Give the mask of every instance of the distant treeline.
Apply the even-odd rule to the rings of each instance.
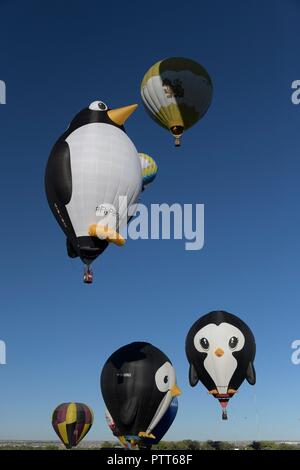
[[[238,442],[236,443],[224,441],[214,441],[210,440],[203,442],[192,440],[185,440],[181,441],[168,441],[170,442],[163,441],[156,446],[153,446],[153,449],[162,450],[231,450],[300,450],[300,444],[292,444],[282,443],[270,441],[254,441],[250,443],[242,443]]]
[[[300,444],[296,443],[283,443],[271,441],[254,441],[250,443],[236,443],[224,441],[215,441],[209,440],[204,442],[193,440],[183,440],[181,441],[163,441],[152,447],[152,450],[300,450]],[[64,450],[61,444],[55,444],[43,443],[36,445],[24,444],[8,443],[4,445],[0,445],[0,450]],[[77,448],[77,450],[92,450],[111,449],[115,448],[116,450],[122,446],[117,442],[106,441],[98,444],[87,442]]]

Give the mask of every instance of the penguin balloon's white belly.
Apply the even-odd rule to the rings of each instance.
[[[227,393],[228,386],[231,379],[237,367],[237,361],[231,352],[230,352],[219,358],[216,360],[213,353],[208,354],[204,361],[204,366],[206,370],[214,382],[218,391],[218,393],[223,394]]]
[[[99,206],[104,205],[112,205],[119,211],[118,215],[120,224],[127,222],[127,208],[136,201],[141,191],[142,181],[141,165],[136,148],[124,131],[112,125],[101,123],[91,123],[78,128],[66,138],[70,151],[70,159],[72,179],[72,196],[66,207],[74,228],[77,237],[88,236],[89,225],[99,223]],[[127,206],[118,207],[119,196],[127,196]]]

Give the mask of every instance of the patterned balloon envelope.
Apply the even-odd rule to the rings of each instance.
[[[190,59],[179,57],[173,57],[156,62],[146,73],[141,84],[141,95],[144,105],[150,116],[160,125],[169,130],[175,138],[175,145],[180,147],[181,137],[183,132],[191,127],[204,116],[210,105],[212,98],[212,82],[208,73],[202,65]]]
[[[154,180],[157,174],[158,170],[157,164],[156,163],[154,159],[150,156],[144,153],[139,153],[140,160],[142,168],[143,185],[143,189],[144,188]]]
[[[52,416],[52,424],[55,431],[68,450],[74,447],[83,439],[90,429],[93,423],[93,411],[86,404],[70,402],[68,403],[63,403],[56,407]]]

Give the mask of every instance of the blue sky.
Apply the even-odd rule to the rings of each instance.
[[[300,2],[279,0],[161,2],[87,2],[0,1],[1,28],[0,33],[1,56],[0,78],[7,84],[7,105],[0,106],[1,202],[1,255],[0,338],[7,343],[7,364],[0,367],[0,439],[54,439],[49,417],[56,405],[64,401],[84,401],[95,410],[95,423],[89,435],[89,439],[106,439],[111,436],[104,419],[99,383],[100,371],[107,357],[118,347],[135,340],[149,341],[164,351],[176,367],[179,385],[182,390],[177,418],[166,437],[170,439],[300,439],[300,415],[298,397],[300,367],[291,364],[291,342],[300,338],[300,297],[299,133],[300,107],[291,104],[291,82],[300,78],[300,64],[298,55]],[[187,56],[203,64],[212,76],[214,87],[213,103],[205,118],[185,135],[182,149],[175,149],[170,136],[149,119],[141,106],[128,121],[126,130],[138,149],[155,157],[159,164],[159,174],[155,182],[143,195],[143,203],[205,203],[205,247],[199,252],[185,252],[183,241],[147,240],[131,241],[122,249],[112,246],[95,263],[95,283],[91,286],[82,285],[82,263],[66,257],[64,237],[49,210],[44,193],[44,170],[51,147],[75,113],[97,98],[114,107],[140,102],[139,85],[144,73],[155,61],[168,56]],[[257,341],[257,386],[244,384],[229,406],[229,420],[222,423],[218,404],[200,385],[193,389],[187,384],[188,366],[184,349],[185,336],[192,323],[203,314],[216,309],[224,309],[241,316],[253,330]]]

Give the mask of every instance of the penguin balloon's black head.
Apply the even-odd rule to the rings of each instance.
[[[83,109],[75,116],[71,122],[67,132],[70,133],[80,127],[87,124],[96,123],[102,123],[112,125],[121,129],[124,130],[124,124],[128,117],[134,112],[137,107],[136,104],[123,107],[115,109],[111,109],[105,102],[100,100],[92,101],[89,106]]]
[[[197,384],[198,380],[202,382],[208,390],[213,390],[219,388],[219,393],[228,389],[232,389],[237,390],[245,378],[250,384],[254,384],[256,379],[253,363],[255,356],[256,349],[255,340],[252,332],[248,326],[238,317],[230,313],[223,311],[213,311],[203,316],[192,325],[186,338],[186,354],[190,365],[189,376],[190,384],[193,386]]]
[[[150,343],[140,342],[134,342],[119,349],[109,357],[104,366],[101,375],[101,390],[106,406],[118,427],[123,433],[134,433],[146,430],[159,409],[166,403],[170,404],[172,398],[180,393],[176,383],[175,371],[168,357],[161,351]]]

